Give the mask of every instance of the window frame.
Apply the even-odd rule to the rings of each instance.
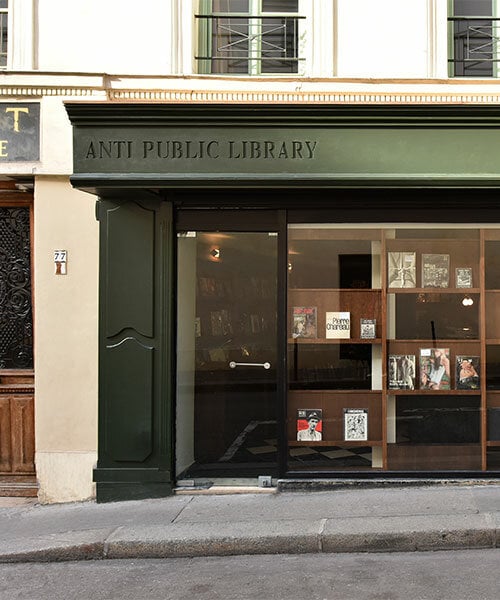
[[[212,10],[213,0],[199,0],[198,4],[199,12],[194,16],[197,21],[197,37],[198,43],[195,58],[196,69],[198,74],[213,74],[225,76],[253,77],[264,76],[278,77],[283,76],[302,76],[305,61],[303,45],[303,32],[299,21],[305,21],[306,17],[302,8],[302,0],[298,0],[298,7],[297,12],[270,12],[262,10],[263,0],[249,0],[248,12],[242,13],[230,11],[222,12]],[[249,39],[248,58],[242,59],[248,61],[248,67],[245,73],[227,72],[213,73],[212,24],[208,18],[204,21],[203,17],[229,17],[247,18],[249,25]],[[264,18],[278,18],[276,17],[297,18],[297,26],[299,30],[297,36],[296,59],[297,67],[296,71],[290,72],[270,71],[263,72],[262,66],[266,59],[262,59],[262,22]],[[269,58],[268,61],[279,61],[284,59],[276,58]],[[234,60],[231,56],[221,62]]]
[[[9,56],[10,38],[9,34],[11,29],[10,24],[10,19],[9,0],[5,0],[6,6],[4,7],[0,6],[0,70],[6,70],[9,66]]]
[[[452,78],[457,78],[461,77],[466,78],[498,78],[500,71],[500,0],[491,0],[491,15],[466,15],[456,14],[455,7],[455,0],[448,0],[448,75]],[[491,36],[493,37],[492,64],[492,71],[491,75],[483,75],[465,74],[457,75],[455,72],[456,68],[455,57],[455,35],[454,24],[456,19],[461,17],[466,18],[476,18],[480,16],[484,18],[481,19],[485,21],[491,20],[492,30],[496,34]],[[484,58],[482,62],[487,62]]]

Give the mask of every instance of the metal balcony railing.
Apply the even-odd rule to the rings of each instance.
[[[453,40],[452,49],[452,55],[449,59],[449,63],[452,67],[452,74],[456,76],[491,77],[497,75],[497,64],[500,60],[500,18],[487,16],[477,17],[452,17],[448,19],[450,30],[450,36]]]
[[[303,60],[299,55],[299,21],[305,17],[284,15],[258,16],[226,14],[224,15],[196,15],[199,33],[199,52],[196,58],[201,73],[225,73],[246,74],[277,73],[297,73],[299,61]]]

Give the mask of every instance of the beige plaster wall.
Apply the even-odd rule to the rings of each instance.
[[[92,468],[97,455],[97,349],[98,303],[98,224],[95,218],[95,197],[73,189],[66,177],[39,177],[35,179],[34,277],[35,309],[35,403],[36,465],[40,486],[39,498],[43,502],[58,502],[80,500],[93,497]],[[55,275],[54,251],[62,249],[68,252],[67,275]]]

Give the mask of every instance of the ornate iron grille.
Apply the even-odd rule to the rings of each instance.
[[[496,71],[496,65],[500,60],[500,19],[487,16],[488,17],[450,17],[449,22],[453,23],[453,56],[448,60],[453,66],[453,75],[460,76],[493,77]]]
[[[203,54],[195,57],[202,67],[202,72],[251,74],[270,73],[298,73],[298,62],[303,59],[299,56],[299,20],[305,18],[300,16],[280,16],[202,15],[195,15],[199,23],[207,34],[205,48],[200,49]]]
[[[30,217],[29,208],[21,207],[0,207],[0,368],[33,368],[33,332],[31,286],[30,240]]]

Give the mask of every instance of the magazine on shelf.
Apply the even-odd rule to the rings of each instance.
[[[449,348],[422,348],[420,351],[419,377],[420,383],[420,389],[425,390],[450,390],[450,353]]]
[[[326,338],[331,339],[350,339],[350,312],[334,311],[332,312],[326,312]]]
[[[449,254],[422,254],[422,287],[433,288],[449,288],[449,266],[450,258]]]
[[[397,288],[412,288],[416,287],[416,252],[388,252],[388,287]]]
[[[322,409],[297,409],[297,441],[322,441],[322,427],[323,423],[322,418]]]
[[[292,338],[317,338],[317,307],[293,307]]]
[[[473,288],[472,273],[472,268],[466,267],[457,267],[455,270],[455,287],[460,288]]]
[[[360,335],[361,339],[372,339],[376,338],[376,319],[368,319],[360,318]]]
[[[456,390],[476,390],[480,389],[480,356],[462,355],[456,355]]]
[[[407,355],[398,355],[390,354],[388,360],[388,389],[393,390],[415,390],[415,384],[416,364],[415,355],[405,354]]]
[[[344,441],[368,441],[368,409],[350,408],[344,408]]]

